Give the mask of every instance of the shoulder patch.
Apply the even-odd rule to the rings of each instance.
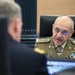
[[[36,39],[36,43],[40,43],[49,42],[52,40],[49,38],[38,38],[40,39]]]
[[[41,54],[45,54],[45,51],[38,48],[36,48],[33,50],[37,53]]]
[[[75,46],[75,40],[72,40],[72,44],[74,44]]]

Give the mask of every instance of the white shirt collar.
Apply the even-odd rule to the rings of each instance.
[[[65,42],[62,46],[63,50],[67,42]]]
[[[66,42],[62,45],[60,46],[64,49],[65,46],[67,42]],[[57,47],[57,45],[54,46]]]

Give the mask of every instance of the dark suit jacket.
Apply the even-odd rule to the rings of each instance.
[[[30,48],[23,44],[17,42],[13,40],[11,36],[9,36],[8,39],[8,49],[10,52],[10,56],[9,54],[10,59],[10,63],[11,71],[13,75],[47,75],[46,60],[45,56],[43,55],[45,54],[39,54],[33,51],[34,50]]]

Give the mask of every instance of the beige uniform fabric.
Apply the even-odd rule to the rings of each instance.
[[[71,55],[70,54],[75,52],[75,40],[71,38],[68,40],[64,48],[63,52],[59,57],[54,47],[53,46],[53,42],[52,37],[48,37],[46,38],[40,38],[36,40],[35,48],[33,49],[38,48],[41,50],[44,50],[45,51],[45,55],[47,55],[48,57],[61,58],[65,58],[69,56],[67,55]]]

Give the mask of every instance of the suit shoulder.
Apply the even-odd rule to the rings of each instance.
[[[34,52],[40,54],[45,54],[45,51],[38,48],[34,48]]]
[[[51,41],[51,37],[47,37],[45,38],[40,38],[36,39],[36,43],[47,43]]]

